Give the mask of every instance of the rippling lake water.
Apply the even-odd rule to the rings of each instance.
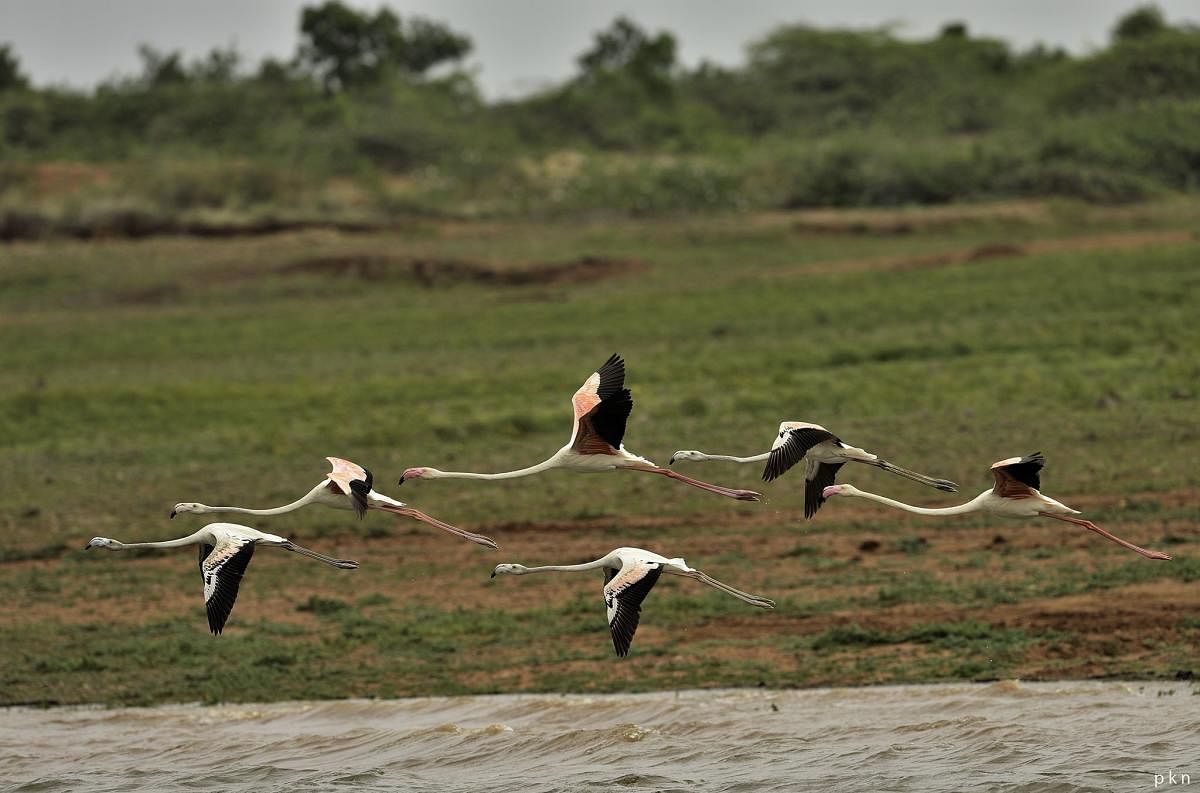
[[[1200,699],[1186,683],[1079,682],[1030,684],[1002,683],[786,691],[754,690],[685,691],[630,695],[525,695],[114,709],[82,708],[0,710],[0,786],[15,791],[522,791],[650,790],[655,791],[1021,791],[1200,790]],[[1185,786],[1182,772],[1196,780]]]

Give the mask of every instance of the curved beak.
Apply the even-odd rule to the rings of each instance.
[[[169,514],[169,519],[173,519],[177,516],[175,515],[177,514],[175,510],[172,510]]]
[[[676,459],[674,455],[672,455],[672,456],[668,461],[668,466],[672,466]]]
[[[89,543],[89,544],[84,546],[83,550],[86,551],[90,550],[93,546]]]

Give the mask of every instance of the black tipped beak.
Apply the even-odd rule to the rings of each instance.
[[[397,486],[400,486],[404,484],[405,480],[402,478],[397,482]]]
[[[172,510],[169,514],[169,519],[173,519],[177,516],[175,515],[177,514],[175,510]]]
[[[495,571],[493,571],[490,576],[490,578],[494,579],[496,576],[496,575]]]
[[[86,551],[90,550],[93,546],[92,546],[89,544],[84,546],[83,550]]]
[[[675,457],[673,455],[668,461],[668,466],[672,466],[675,461]]]

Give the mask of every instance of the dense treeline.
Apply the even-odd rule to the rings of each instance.
[[[901,40],[886,30],[823,30],[801,25],[782,27],[748,46],[744,65],[680,67],[675,37],[618,18],[579,58],[573,79],[525,99],[488,104],[460,64],[472,47],[469,38],[441,23],[327,2],[302,11],[300,48],[290,60],[245,64],[236,51],[217,49],[196,62],[144,45],[141,74],[105,82],[90,92],[31,86],[11,46],[0,45],[0,194],[10,224],[35,223],[38,213],[87,225],[89,213],[384,216],[416,212],[465,214],[564,213],[598,210],[641,213],[730,208],[891,205],[1020,196],[1062,195],[1103,202],[1136,200],[1166,191],[1192,191],[1200,181],[1200,28],[1170,23],[1152,6],[1138,8],[1116,22],[1107,48],[1081,57],[1041,47],[1019,52],[1000,40],[972,37],[964,25],[952,22],[929,41]]]

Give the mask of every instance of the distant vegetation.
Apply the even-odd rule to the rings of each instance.
[[[1196,190],[1200,177],[1200,27],[1167,21],[1155,6],[1139,7],[1115,22],[1109,46],[1081,57],[1041,46],[1018,52],[1001,40],[974,37],[963,23],[949,23],[932,40],[901,40],[889,30],[822,30],[799,24],[780,27],[747,47],[745,62],[736,68],[680,66],[675,36],[618,18],[579,56],[574,78],[523,99],[488,103],[461,64],[472,41],[443,23],[327,2],[301,13],[301,42],[292,59],[247,64],[234,49],[216,49],[198,61],[143,45],[141,73],[104,82],[90,92],[31,85],[12,46],[0,44],[0,237],[145,232],[191,223],[214,226],[299,218],[383,221],[404,215],[549,216],[602,212],[643,215],[688,211],[827,206],[890,206],[1029,196],[1067,196],[1100,203],[1129,202],[1167,192]]]

